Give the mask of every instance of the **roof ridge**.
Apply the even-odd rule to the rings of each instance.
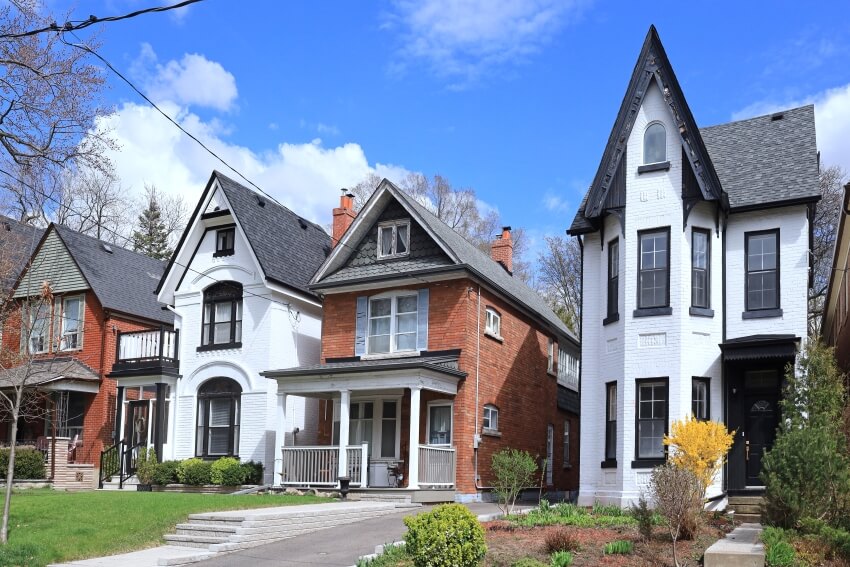
[[[705,130],[737,124],[761,119],[768,118],[774,115],[802,110],[810,107],[814,108],[814,103],[811,103],[803,105],[778,110],[765,114],[761,114],[747,118],[743,118],[738,120],[733,120],[728,122],[720,123],[698,128],[701,130]]]
[[[165,264],[163,260],[158,260],[142,253],[98,238],[78,231],[65,225],[54,222],[52,222],[48,225],[48,229],[52,226],[56,227],[57,231],[61,228],[62,231],[66,231],[71,234],[95,241],[97,243],[121,250],[139,256],[144,259]]]

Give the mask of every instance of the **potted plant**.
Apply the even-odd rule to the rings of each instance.
[[[155,451],[153,447],[147,448],[141,447],[137,459],[136,475],[138,479],[137,491],[152,491],[152,483],[157,465],[157,459]]]

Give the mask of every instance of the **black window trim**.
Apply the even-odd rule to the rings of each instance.
[[[691,237],[691,314],[707,316],[709,311],[713,314],[711,307],[711,230],[697,227],[693,227]],[[697,305],[695,301],[694,274],[696,270],[694,259],[694,238],[696,234],[703,234],[706,238],[706,245],[705,292],[706,305]],[[694,310],[700,310],[701,312],[694,313]]]
[[[634,447],[634,454],[635,458],[631,464],[631,468],[635,469],[650,468],[664,464],[667,460],[667,450],[665,446],[664,451],[664,456],[661,458],[639,458],[639,439],[638,435],[639,413],[639,406],[640,402],[639,389],[641,384],[662,382],[664,385],[665,407],[665,420],[664,434],[669,436],[669,429],[670,417],[669,408],[670,402],[669,397],[669,377],[635,378],[635,406],[634,429],[635,438]]]
[[[704,383],[706,386],[706,416],[702,418],[694,414],[694,418],[701,421],[711,421],[711,399],[710,392],[711,377],[696,376],[692,376],[692,393],[693,391],[693,383]],[[693,392],[692,394],[691,408],[693,414]]]
[[[756,231],[744,232],[744,251],[745,309],[742,315],[743,319],[763,318],[772,317],[780,317],[783,313],[781,306],[781,268],[780,229],[778,228]],[[755,309],[750,309],[749,304],[749,287],[748,283],[749,267],[749,241],[751,236],[765,235],[766,234],[774,234],[776,240],[775,244],[776,254],[776,307],[772,307]]]
[[[195,435],[199,434],[197,430],[202,429],[203,434],[201,454],[197,454],[197,439],[195,443],[196,457],[208,460],[212,460],[227,456],[238,458],[238,453],[236,445],[236,432],[242,433],[238,421],[241,421],[241,403],[242,389],[236,380],[226,377],[216,377],[205,381],[198,389],[198,406],[204,404],[204,423],[199,426],[197,422],[200,416],[200,410],[196,415]],[[209,435],[210,401],[214,399],[231,399],[228,444],[228,454],[209,454]],[[239,392],[219,392],[207,393],[202,391],[204,387],[216,380],[226,380],[232,382],[239,388]],[[236,419],[239,413],[239,420]]]
[[[607,243],[607,294],[606,298],[607,304],[606,309],[607,315],[603,321],[603,326],[619,320],[619,266],[620,248],[619,237],[616,237]],[[617,252],[617,266],[618,268],[616,277],[612,277],[612,245],[616,244]],[[616,281],[616,292],[612,299],[612,286],[614,281]],[[612,302],[614,308],[612,311]]]
[[[662,315],[672,315],[672,309],[670,302],[670,275],[671,269],[670,265],[671,255],[671,226],[662,226],[654,228],[641,230],[637,231],[637,262],[636,303],[637,307],[633,312],[633,317],[638,317]],[[661,306],[647,307],[641,307],[640,303],[641,287],[640,283],[641,271],[641,237],[646,234],[658,233],[665,232],[667,239],[666,277],[667,279],[665,305]]]
[[[215,234],[215,245],[216,249],[212,257],[221,257],[233,255],[235,252],[235,224],[229,224],[220,226],[214,228]],[[223,232],[230,232],[232,236],[233,247],[226,249],[218,249],[219,239],[219,234]]]
[[[609,412],[610,404],[610,394],[611,388],[613,385],[615,396],[618,395],[618,380],[605,382],[605,412],[604,416],[605,424],[605,434],[604,459],[601,464],[601,468],[617,468],[616,447],[617,416],[616,413],[611,421]],[[608,432],[608,422],[614,421],[614,447],[610,447]],[[609,457],[608,454],[613,454],[615,457]]]
[[[237,304],[243,300],[243,294],[242,283],[231,281],[222,281],[205,289],[202,305],[201,343],[195,351],[200,352],[227,349],[241,348],[241,341],[235,341],[235,336]],[[230,341],[226,343],[213,343],[215,328],[215,308],[210,308],[210,314],[208,343],[204,345],[204,329],[206,325],[205,316],[207,305],[231,301]],[[208,297],[209,292],[214,292],[216,288],[223,288],[229,285],[235,289],[229,294],[223,294],[213,297]],[[238,292],[235,290],[238,285]]]

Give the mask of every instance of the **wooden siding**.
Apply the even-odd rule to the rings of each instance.
[[[62,294],[68,292],[87,290],[89,286],[61,239],[55,230],[51,230],[17,287],[14,296],[16,298],[23,298],[39,293],[43,281],[49,281],[54,294]]]

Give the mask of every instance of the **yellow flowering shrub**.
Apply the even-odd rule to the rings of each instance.
[[[671,425],[671,434],[663,439],[664,445],[671,448],[669,459],[673,465],[687,470],[693,473],[699,481],[703,497],[723,465],[734,440],[734,432],[729,432],[724,425],[718,422],[697,420],[692,416],[682,420],[675,420]]]

